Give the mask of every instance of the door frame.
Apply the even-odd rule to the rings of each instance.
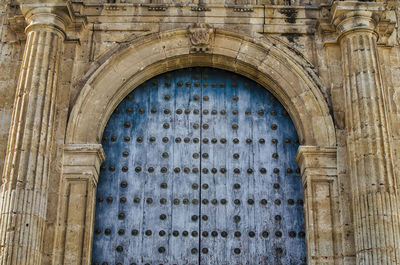
[[[78,81],[76,86],[81,91],[74,105],[68,121],[62,168],[61,191],[55,242],[53,264],[91,264],[91,259],[96,189],[100,166],[105,157],[100,143],[104,129],[113,111],[123,98],[135,88],[148,79],[168,71],[189,67],[204,66],[227,70],[250,78],[269,90],[282,104],[290,115],[298,133],[301,145],[296,158],[302,173],[304,193],[307,253],[308,264],[314,264],[322,261],[326,264],[338,264],[338,257],[341,252],[341,244],[338,213],[337,184],[336,140],[334,124],[325,99],[320,88],[324,86],[312,69],[312,65],[286,44],[275,39],[259,35],[251,36],[219,29],[214,30],[206,51],[193,50],[193,45],[187,29],[176,29],[151,35],[118,45],[93,64],[98,66]]]

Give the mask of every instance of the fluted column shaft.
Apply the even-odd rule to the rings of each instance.
[[[342,55],[345,97],[348,159],[352,184],[352,191],[357,264],[384,265],[393,264],[400,264],[399,213],[400,207],[397,181],[394,175],[392,152],[391,148],[387,114],[385,110],[383,87],[379,67],[377,51],[377,36],[374,31],[375,25],[372,12],[349,12],[338,17],[337,26],[340,33],[340,43]]]
[[[27,38],[17,89],[9,137],[5,164],[2,178],[0,198],[0,265],[8,264],[29,265],[40,264],[43,251],[43,240],[46,215],[50,163],[54,136],[55,107],[57,91],[57,78],[64,37],[63,29],[64,23],[60,17],[47,8],[37,8],[30,11],[26,17],[29,24],[26,30]]]

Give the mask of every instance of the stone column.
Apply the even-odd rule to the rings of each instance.
[[[347,139],[347,144],[349,167],[352,186],[352,194],[356,252],[357,264],[372,264],[376,265],[385,264],[400,264],[400,229],[399,216],[400,206],[399,202],[398,181],[394,175],[392,152],[387,113],[385,109],[384,89],[379,66],[377,51],[377,40],[378,36],[375,31],[380,13],[383,9],[382,3],[340,2],[333,5],[333,22],[339,34],[339,41],[341,49],[344,85]]]
[[[20,72],[13,112],[5,164],[2,179],[0,195],[0,264],[31,265],[40,264],[43,252],[43,242],[47,203],[48,185],[54,133],[55,106],[57,91],[57,80],[60,58],[63,48],[63,42],[65,37],[64,30],[68,18],[56,7],[43,4],[43,7],[29,8],[21,7],[28,24],[26,31],[27,36],[23,60]]]

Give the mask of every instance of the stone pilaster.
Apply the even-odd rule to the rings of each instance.
[[[64,28],[68,19],[65,12],[59,12],[59,7],[42,4],[42,7],[21,7],[28,25],[26,29],[26,42],[23,60],[20,72],[15,101],[1,186],[0,197],[0,265],[10,264],[27,265],[42,264],[43,242],[46,215],[48,187],[52,149],[54,138],[54,123],[56,108],[55,104],[57,92],[57,79],[61,53],[63,52]]]
[[[393,171],[393,161],[387,115],[384,97],[385,96],[377,52],[377,40],[378,36],[375,31],[383,6],[379,3],[341,2],[333,4],[333,21],[339,34],[339,39],[342,55],[345,102],[348,159],[352,186],[352,194],[357,264],[372,264],[376,265],[385,264],[400,264],[400,225],[399,221],[400,211],[398,183]]]
[[[56,236],[55,249],[53,259],[53,264],[62,265],[72,264],[91,265],[91,260],[92,246],[96,190],[100,167],[101,163],[106,159],[101,144],[69,144],[64,147],[61,195]]]
[[[339,222],[337,213],[339,208],[338,203],[337,158],[336,160],[337,150],[335,147],[324,148],[312,146],[300,146],[296,158],[296,160],[301,169],[305,206],[305,221],[307,236],[307,259],[309,265],[324,264],[339,264],[338,260],[340,251],[337,233],[336,229]]]

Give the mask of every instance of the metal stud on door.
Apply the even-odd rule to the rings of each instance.
[[[151,79],[136,89],[122,101],[110,119],[104,132],[103,143],[107,158],[102,166],[98,184],[93,251],[93,264],[305,264],[305,240],[301,182],[294,158],[298,143],[296,132],[290,118],[279,102],[266,90],[251,80],[229,72],[208,68],[193,68],[170,72]]]

